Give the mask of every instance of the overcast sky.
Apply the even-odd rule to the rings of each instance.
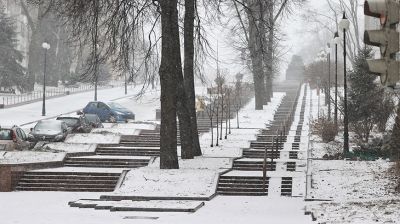
[[[281,18],[281,30],[283,34],[285,34],[284,41],[280,44],[284,45],[287,52],[281,60],[282,60],[280,68],[280,76],[284,75],[288,64],[293,54],[298,54],[310,37],[315,34],[305,32],[305,24],[301,17],[304,12],[302,9],[311,8],[317,8],[324,7],[325,1],[317,0],[311,0],[298,10],[294,10],[293,14],[288,17]],[[208,38],[212,47],[216,51],[218,41],[220,68],[224,69],[228,69],[232,79],[237,72],[245,73],[248,80],[252,79],[249,73],[240,62],[237,62],[238,52],[232,48],[231,43],[229,40],[229,36],[228,28],[219,25],[208,28]],[[205,67],[205,71],[210,78],[215,75],[216,67],[216,61],[209,59],[207,64]]]

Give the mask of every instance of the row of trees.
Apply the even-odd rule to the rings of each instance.
[[[279,42],[281,39],[279,32],[279,19],[284,15],[290,13],[293,6],[297,6],[303,4],[304,0],[271,0],[267,1],[253,0],[232,0],[234,11],[236,14],[237,25],[232,26],[232,32],[241,36],[236,40],[238,49],[241,49],[250,60],[249,68],[252,72],[253,76],[255,95],[255,110],[262,110],[264,104],[270,102],[272,96],[272,86],[274,77],[274,73],[279,62],[280,52]]]
[[[16,49],[17,45],[16,33],[14,28],[13,21],[8,17],[0,9],[0,88],[4,89],[16,86],[17,88],[22,89],[20,85],[24,82],[25,69],[21,65],[23,58],[22,53]]]
[[[211,133],[211,147],[214,147],[214,124],[216,127],[216,133],[217,135],[215,139],[216,141],[215,146],[219,146],[219,140],[223,140],[223,124],[225,121],[225,135],[224,139],[227,139],[228,134],[231,134],[231,116],[234,112],[236,115],[236,125],[239,129],[239,111],[242,106],[244,100],[248,91],[244,90],[242,84],[243,74],[239,73],[236,76],[235,86],[230,86],[226,85],[226,77],[218,73],[215,80],[216,87],[210,86],[208,89],[209,96],[208,99],[209,104],[207,105],[206,112],[210,121]],[[214,117],[216,121],[214,123]],[[234,109],[234,111],[230,110]]]
[[[52,0],[52,5],[64,19],[73,32],[73,37],[82,42],[90,44],[90,70],[96,70],[98,62],[112,58],[115,66],[126,70],[131,63],[132,54],[139,42],[149,42],[148,51],[144,58],[145,63],[150,61],[153,56],[154,49],[160,47],[161,55],[159,74],[161,89],[161,144],[160,165],[162,169],[178,168],[176,129],[177,122],[176,115],[179,120],[182,156],[183,159],[190,159],[201,154],[196,124],[194,83],[195,63],[201,56],[207,46],[196,0],[163,0],[123,1],[90,0],[86,1],[74,0],[67,1],[59,0]],[[260,110],[260,103],[259,98],[265,98],[265,71],[273,66],[266,66],[268,61],[272,65],[273,32],[275,28],[273,24],[291,1],[244,1],[232,0],[230,5],[239,5],[246,13],[248,20],[248,27],[243,23],[243,32],[248,34],[248,47],[253,61],[252,66],[254,77],[261,77],[261,81],[257,79],[253,80],[258,89],[256,95],[257,101],[256,108]],[[209,9],[208,13],[220,13],[221,1],[204,1],[202,7]],[[183,33],[183,67],[181,60],[181,33]],[[281,5],[278,11],[274,11],[274,5]],[[162,26],[160,31],[156,30],[157,25]],[[238,9],[238,16],[242,22],[241,14]],[[267,33],[270,40],[267,48]],[[265,22],[268,16],[270,23]],[[269,34],[262,30],[270,30]],[[267,101],[263,99],[261,105]]]
[[[153,75],[149,78],[145,75],[153,74],[157,71],[159,63],[158,58],[154,51],[148,52],[148,47],[149,43],[146,41],[138,43],[135,47],[135,51],[130,52],[130,58],[127,62],[118,61],[127,64],[124,68],[111,63],[112,58],[105,59],[103,58],[97,61],[96,71],[90,67],[94,63],[93,58],[91,46],[92,41],[86,42],[81,38],[82,32],[74,30],[67,21],[66,17],[60,16],[56,1],[50,0],[39,1],[29,0],[17,0],[17,1],[9,3],[9,7],[17,8],[17,13],[21,12],[27,20],[27,26],[25,34],[21,34],[21,38],[20,43],[16,41],[15,24],[25,24],[17,19],[21,18],[18,14],[13,15],[12,19],[7,19],[10,27],[6,32],[14,32],[14,50],[18,49],[17,45],[23,45],[26,40],[28,47],[25,59],[24,54],[20,54],[19,65],[26,59],[27,67],[22,70],[23,74],[16,68],[9,70],[2,77],[4,81],[0,85],[5,88],[13,88],[17,87],[20,91],[32,91],[34,87],[35,83],[42,83],[44,64],[44,50],[41,45],[44,41],[50,44],[51,48],[47,52],[48,56],[46,66],[48,73],[46,81],[46,85],[56,86],[61,82],[64,84],[73,84],[76,82],[84,82],[105,81],[109,79],[112,74],[126,75],[123,73],[129,73],[128,81],[142,82],[142,79],[149,79],[152,86],[154,89],[157,78]],[[143,58],[147,53],[156,55],[147,63],[143,63]],[[3,17],[8,18],[3,12],[3,7],[0,1],[0,10],[3,14]],[[14,60],[11,55],[5,53],[7,60]]]
[[[147,83],[154,82],[157,69],[161,88],[161,151],[160,168],[179,168],[177,153],[177,121],[175,117],[179,118],[182,158],[189,159],[202,154],[198,139],[195,106],[194,77],[197,63],[203,59],[208,45],[202,23],[204,18],[217,18],[209,14],[220,14],[223,8],[235,9],[237,21],[241,24],[241,33],[246,41],[244,46],[251,60],[250,69],[253,73],[256,101],[255,109],[262,109],[262,105],[268,102],[272,94],[273,65],[277,47],[277,21],[290,7],[294,3],[302,2],[302,0],[263,1],[253,0],[232,0],[224,3],[217,0],[203,1],[201,7],[207,11],[206,15],[200,15],[197,0],[150,0],[134,1],[118,0],[114,1],[100,0],[63,0],[27,1],[19,1],[27,17],[32,34],[30,42],[28,69],[28,89],[32,89],[32,85],[41,72],[40,44],[46,39],[52,46],[50,54],[51,59],[49,73],[61,74],[57,77],[64,77],[63,72],[70,70],[74,57],[78,64],[82,62],[82,77],[89,77],[90,81],[98,82],[100,65],[108,63],[116,70],[129,73],[136,68],[145,68],[144,78]],[[140,63],[135,62],[138,57],[138,50],[143,52]],[[29,7],[37,8],[37,14],[32,15]],[[183,48],[183,65],[181,59]]]

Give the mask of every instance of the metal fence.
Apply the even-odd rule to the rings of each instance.
[[[5,107],[14,105],[27,103],[31,102],[38,101],[43,98],[43,91],[33,91],[31,92],[22,94],[7,96],[0,96],[0,108],[4,108]],[[46,90],[46,98],[48,98],[82,92],[94,90],[94,86],[89,84],[84,84],[86,85],[80,85],[76,87],[62,87],[50,88]],[[113,88],[111,87],[119,86],[120,83],[114,83],[112,84],[98,86],[98,89]]]

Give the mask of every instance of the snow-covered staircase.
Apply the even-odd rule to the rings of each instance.
[[[265,184],[265,189],[264,186],[263,177],[243,176],[234,176],[224,175],[220,177],[217,190],[220,194],[226,195],[245,196],[263,196],[268,195],[269,178],[266,179]]]
[[[291,89],[287,88],[286,94],[274,115],[274,120],[268,125],[266,129],[261,130],[256,140],[250,142],[250,149],[243,149],[243,157],[235,160],[233,164],[233,170],[220,176],[217,191],[220,195],[247,195],[251,196],[262,195],[268,195],[268,189],[271,180],[269,176],[263,181],[264,157],[266,153],[266,170],[268,174],[275,175],[274,179],[278,174],[280,181],[279,191],[282,196],[292,196],[293,178],[290,173],[298,171],[299,167],[304,165],[304,161],[298,161],[299,157],[305,153],[299,151],[302,137],[302,133],[306,100],[306,94],[304,94],[300,102],[297,102],[301,91],[295,87]],[[283,133],[279,141],[273,143],[273,137],[277,136],[278,132],[283,125],[288,115],[295,112],[297,103],[301,103],[300,113],[298,113],[299,118],[297,123],[289,125],[290,128]],[[295,123],[294,118],[289,122]],[[306,87],[303,92],[306,93]]]
[[[67,158],[64,164],[65,166],[80,167],[88,167],[121,168],[134,168],[147,166],[151,157],[133,157],[125,156],[121,157],[115,156],[85,156],[83,157],[71,157]]]
[[[69,191],[92,192],[108,192],[113,191],[120,177],[120,173],[98,172],[78,172],[56,171],[28,171],[24,175],[20,180],[15,190],[24,191]]]

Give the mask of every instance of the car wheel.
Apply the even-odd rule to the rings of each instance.
[[[116,123],[117,119],[113,116],[110,116],[109,121],[111,123]]]

